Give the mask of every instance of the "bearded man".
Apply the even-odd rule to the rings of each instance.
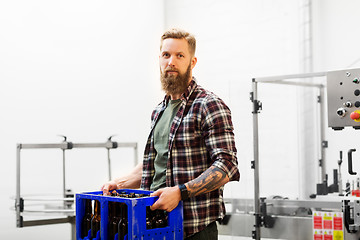
[[[196,83],[196,79],[192,75],[192,70],[198,61],[195,56],[196,42],[194,35],[179,29],[171,29],[162,34],[159,57],[161,85],[166,94],[164,99],[153,112],[151,118],[151,129],[145,149],[143,162],[136,166],[130,174],[105,183],[102,187],[102,191],[106,196],[112,189],[133,188],[140,188],[155,191],[150,195],[159,197],[157,201],[151,206],[151,210],[162,209],[169,212],[176,208],[179,202],[183,200],[184,218],[184,238],[188,240],[204,239],[209,240],[218,239],[216,220],[222,219],[225,214],[225,206],[223,200],[223,189],[225,184],[230,181],[239,181],[240,176],[238,168],[231,113],[226,104],[213,93],[204,89]]]

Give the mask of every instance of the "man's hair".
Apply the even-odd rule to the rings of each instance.
[[[161,40],[160,51],[164,40],[169,38],[180,39],[184,39],[188,42],[189,50],[190,54],[193,56],[195,55],[196,45],[196,40],[194,36],[194,35],[181,29],[175,28],[173,28],[168,30],[162,35]]]

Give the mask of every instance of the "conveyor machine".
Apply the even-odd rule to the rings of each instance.
[[[71,239],[76,240],[75,214],[74,195],[67,187],[66,179],[65,164],[66,151],[77,148],[86,149],[97,149],[99,148],[107,150],[108,170],[108,179],[111,180],[111,164],[110,151],[119,148],[132,148],[134,151],[134,165],[137,165],[138,155],[137,157],[138,147],[136,142],[116,142],[112,140],[113,135],[109,137],[106,142],[96,143],[76,143],[68,141],[66,137],[62,136],[65,139],[60,143],[34,143],[21,143],[17,144],[16,187],[15,207],[16,219],[16,226],[19,228],[36,226],[54,224],[71,223]],[[62,150],[62,157],[63,172],[62,177],[63,191],[60,196],[57,195],[53,196],[36,194],[32,196],[25,196],[21,194],[21,154],[23,150],[35,149],[39,150],[46,149],[58,149]],[[37,208],[33,208],[33,206],[38,206]],[[35,220],[33,215],[36,215]]]
[[[346,70],[288,75],[257,78],[252,78],[252,91],[249,96],[252,103],[253,127],[253,150],[254,158],[250,165],[254,172],[254,199],[225,199],[230,211],[223,222],[219,226],[219,233],[223,235],[243,236],[255,239],[267,238],[276,239],[306,240],[315,239],[337,239],[356,240],[360,239],[360,177],[358,181],[358,186],[351,190],[350,183],[346,183],[346,188],[343,188],[341,173],[342,151],[340,154],[339,171],[334,171],[334,184],[329,186],[326,171],[326,149],[329,143],[325,138],[325,133],[328,127],[336,131],[343,130],[346,126],[355,129],[360,129],[360,69],[350,69]],[[298,87],[308,87],[318,89],[319,117],[320,156],[319,163],[321,181],[316,183],[316,193],[303,200],[292,200],[276,195],[266,198],[260,196],[259,171],[261,164],[259,157],[259,135],[258,116],[262,108],[262,104],[258,99],[258,85],[263,83],[292,85]],[[357,175],[356,169],[352,165],[352,155],[357,149],[349,149],[347,155],[349,175]],[[326,127],[326,115],[329,123]],[[337,192],[337,194],[327,195],[332,192]],[[327,99],[327,109],[325,105]]]

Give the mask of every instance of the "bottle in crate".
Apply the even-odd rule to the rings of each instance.
[[[97,236],[97,232],[101,231],[100,230],[101,217],[100,212],[100,202],[97,200],[95,200],[94,209],[94,214],[91,221],[91,236],[92,238],[96,238]]]
[[[169,212],[161,210],[150,211],[150,205],[151,207],[158,198],[149,196],[151,192],[150,191],[130,189],[123,189],[112,192],[112,196],[104,196],[101,191],[82,193],[76,195],[76,228],[77,240],[111,240],[156,240],[161,239],[174,240],[183,239],[183,210],[182,201],[173,211]],[[96,219],[97,214],[100,221],[101,230],[95,228],[93,220],[90,233],[96,232],[92,236],[82,237],[83,227],[82,222],[86,214],[86,200],[90,200],[94,203],[93,208],[94,215],[92,219]],[[120,213],[113,213],[118,211]]]
[[[166,211],[162,210],[153,210],[155,211],[150,210],[150,206],[149,205],[146,209],[146,228],[148,229],[163,228],[167,226],[168,226],[168,215]]]
[[[158,228],[163,228],[167,226],[168,226],[167,221],[167,215],[166,211],[162,210],[155,210],[155,227]]]
[[[118,240],[124,240],[124,239],[128,232],[128,222],[127,215],[128,217],[127,210],[127,205],[123,203],[121,203],[120,210],[120,221],[118,225]]]
[[[122,203],[116,202],[109,202],[109,206],[108,204],[109,210],[109,216],[108,235],[108,240],[115,240],[115,236],[118,231],[118,225],[120,221],[120,204]]]
[[[84,217],[82,221],[82,235],[81,233],[82,238],[83,238],[87,237],[91,228],[91,221],[93,216],[92,211],[92,200],[90,199],[85,199],[85,213]]]

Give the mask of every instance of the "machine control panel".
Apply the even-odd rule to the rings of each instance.
[[[328,119],[328,125],[335,130],[340,130],[348,126],[352,127],[356,129],[360,129],[360,69],[351,69],[349,70],[333,71],[327,73],[327,85]]]

